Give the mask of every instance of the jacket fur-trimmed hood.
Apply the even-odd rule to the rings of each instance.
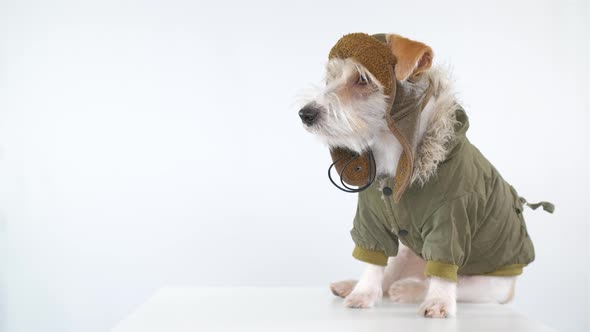
[[[425,133],[417,147],[412,178],[412,184],[417,183],[423,186],[436,172],[437,168],[440,163],[447,159],[448,155],[455,145],[456,138],[461,135],[465,135],[469,125],[466,118],[464,124],[457,120],[457,110],[461,108],[458,103],[450,80],[446,72],[440,68],[434,68],[423,74],[429,80],[433,90],[434,106],[434,111],[428,125]]]

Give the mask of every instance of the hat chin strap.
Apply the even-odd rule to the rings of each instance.
[[[433,90],[432,85],[429,79],[422,78],[418,78],[414,81],[410,79],[403,82],[397,80],[395,76],[393,66],[390,66],[390,72],[395,88],[392,89],[389,100],[389,112],[386,117],[388,128],[398,140],[402,146],[403,150],[399,159],[394,179],[394,201],[398,203],[402,195],[411,183],[414,167],[414,163],[417,146],[419,142],[418,131],[420,123],[421,112],[426,106],[433,94]]]

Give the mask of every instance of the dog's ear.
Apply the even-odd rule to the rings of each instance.
[[[414,76],[430,68],[432,64],[433,52],[431,48],[423,43],[411,40],[395,34],[390,34],[386,36],[387,43],[397,60],[395,70],[396,78],[401,81],[405,81],[409,77]]]

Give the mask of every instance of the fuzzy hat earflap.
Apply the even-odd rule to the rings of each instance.
[[[432,59],[432,50],[424,44],[395,35],[378,34],[373,36],[363,33],[352,33],[341,38],[330,51],[329,58],[352,59],[364,66],[383,86],[385,95],[388,96],[388,110],[385,116],[388,127],[404,148],[395,173],[394,198],[395,202],[399,202],[403,193],[411,182],[417,143],[417,129],[419,125],[420,113],[432,94],[430,82],[411,82],[423,71],[431,67]],[[365,188],[374,178],[371,168],[375,167],[371,152],[367,151],[360,157],[353,152],[345,148],[335,148],[330,151],[334,164],[343,181],[351,185]],[[403,84],[407,79],[410,84]]]

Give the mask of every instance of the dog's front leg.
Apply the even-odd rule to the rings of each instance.
[[[449,280],[436,277],[429,277],[429,285],[426,297],[420,308],[420,313],[429,318],[442,318],[451,317],[456,315],[456,311],[457,283]]]
[[[361,277],[349,295],[344,299],[344,306],[352,308],[369,308],[374,306],[377,302],[381,300],[383,292],[382,286],[384,271],[384,267],[368,263]]]

